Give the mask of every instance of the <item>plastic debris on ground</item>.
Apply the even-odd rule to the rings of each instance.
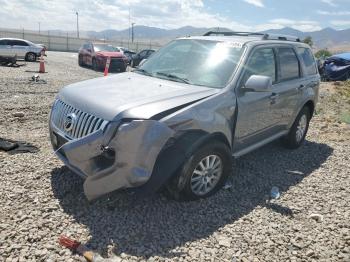
[[[15,141],[13,140],[0,138],[0,151],[4,151],[12,155],[12,154],[25,153],[35,153],[39,151],[39,148],[31,144],[24,141]]]
[[[272,187],[270,195],[272,199],[278,199],[280,196],[279,188],[275,186],[273,187]]]

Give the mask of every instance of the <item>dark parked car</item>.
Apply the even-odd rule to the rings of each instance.
[[[127,58],[120,50],[116,48],[111,45],[102,43],[103,44],[97,43],[86,43],[79,49],[78,62],[81,67],[85,65],[90,66],[95,70],[101,70],[105,68],[106,62],[108,57],[111,57],[111,61],[109,69],[111,71],[117,70],[125,73],[127,66]]]
[[[349,79],[350,79],[350,53],[344,53],[340,54],[334,55],[326,59],[323,64],[319,70],[323,80],[330,81],[345,81]]]
[[[156,51],[151,49],[146,49],[141,51],[135,55],[133,55],[131,63],[131,67],[134,67],[138,66],[143,59],[146,59]]]
[[[118,49],[126,56],[128,63],[129,66],[132,60],[132,56],[136,54],[136,52],[130,50],[124,47],[115,47]]]

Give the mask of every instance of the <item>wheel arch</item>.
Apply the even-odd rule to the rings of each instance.
[[[150,180],[144,185],[137,189],[138,192],[146,195],[153,191],[157,191],[167,184],[171,179],[177,175],[179,170],[190,156],[194,152],[204,145],[215,141],[223,143],[231,150],[230,143],[224,134],[219,132],[211,133],[201,130],[189,130],[180,132],[170,139],[168,141],[159,154],[156,161]]]
[[[306,107],[308,108],[310,113],[310,117],[312,118],[314,113],[315,107],[314,101],[310,100],[306,102],[302,108]]]

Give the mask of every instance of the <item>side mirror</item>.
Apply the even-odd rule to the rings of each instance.
[[[245,84],[244,88],[242,89],[245,90],[247,92],[270,92],[272,88],[272,81],[271,77],[264,76],[260,75],[251,75]]]

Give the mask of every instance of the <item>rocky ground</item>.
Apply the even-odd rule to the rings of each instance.
[[[184,203],[171,201],[160,194],[140,199],[126,192],[120,192],[90,203],[85,198],[82,187],[83,181],[71,172],[53,155],[48,136],[48,117],[50,106],[58,89],[67,84],[102,75],[89,69],[78,67],[76,54],[49,52],[46,67],[48,73],[39,76],[47,83],[35,84],[27,81],[39,67],[39,63],[27,63],[19,68],[0,67],[0,137],[9,139],[26,141],[39,149],[38,153],[10,154],[0,151],[0,261],[85,261],[81,257],[58,245],[57,241],[61,233],[79,240],[104,257],[114,257],[114,261],[325,261],[350,261],[350,111],[350,87],[340,83],[322,83],[318,111],[313,119],[305,145],[296,151],[286,150],[276,142],[234,161],[234,174],[230,180],[232,188],[223,190],[206,200]],[[280,188],[281,198],[269,201],[269,194],[273,186]]]

